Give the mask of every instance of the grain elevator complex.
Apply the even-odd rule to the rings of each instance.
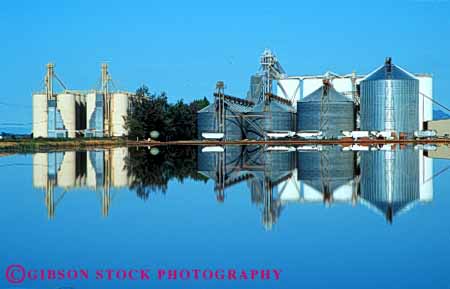
[[[122,137],[127,135],[128,133],[125,127],[125,117],[127,116],[131,97],[133,97],[133,93],[119,91],[115,89],[111,77],[109,73],[107,64],[102,64],[101,71],[101,86],[95,90],[87,91],[69,90],[57,75],[53,64],[48,64],[44,84],[44,90],[33,94],[33,138],[65,138],[88,137]],[[55,81],[60,85],[63,91],[59,93],[55,93],[54,86]]]
[[[218,84],[214,102],[198,113],[198,139],[251,140],[264,140],[295,137],[303,139],[381,138],[388,139],[409,139],[426,134],[439,135],[440,132],[431,131],[429,124],[433,116],[433,103],[440,104],[433,100],[432,76],[428,74],[413,74],[393,63],[390,57],[386,58],[384,64],[368,74],[358,74],[354,72],[344,75],[328,72],[322,75],[287,75],[276,57],[270,50],[266,49],[260,59],[260,71],[251,77],[249,91],[245,100],[227,95],[223,91],[223,83]]]

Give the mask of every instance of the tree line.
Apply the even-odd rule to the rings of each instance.
[[[134,139],[149,139],[151,131],[158,131],[159,135],[158,139],[163,141],[174,140],[188,140],[195,139],[197,135],[197,112],[203,108],[209,105],[209,101],[205,98],[196,100],[188,104],[181,100],[174,103],[169,103],[166,93],[155,94],[150,92],[148,86],[142,86],[136,90],[136,97],[131,99],[131,103],[128,115],[125,119],[126,127],[129,131],[129,138]]]

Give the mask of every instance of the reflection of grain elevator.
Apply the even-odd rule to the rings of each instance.
[[[363,205],[384,216],[389,224],[395,217],[406,212],[419,203],[430,203],[433,199],[433,178],[439,174],[433,174],[433,160],[425,155],[425,151],[411,147],[407,148],[388,144],[380,147],[376,146],[367,147],[367,151],[352,151],[340,146],[322,146],[276,147],[251,145],[247,146],[206,147],[198,149],[198,172],[215,182],[214,187],[218,201],[225,202],[227,189],[240,183],[247,183],[251,196],[251,201],[261,209],[263,225],[267,229],[271,229],[287,206],[294,203],[305,204],[323,203],[327,208],[347,203],[352,206]]]
[[[125,165],[125,161],[128,156],[128,148],[115,148],[114,149],[87,151],[74,151],[43,153],[37,153],[33,155],[33,187],[44,190],[45,194],[45,201],[49,218],[54,218],[56,208],[67,192],[76,189],[86,188],[97,193],[101,202],[102,215],[107,216],[109,211],[113,195],[111,192],[113,189],[127,187],[132,183],[133,177],[129,176]]]
[[[130,103],[130,99],[133,95],[133,93],[118,91],[115,87],[111,77],[109,73],[107,64],[102,64],[101,71],[101,84],[97,89],[90,91],[85,91],[69,90],[55,72],[54,64],[48,64],[45,79],[44,91],[33,94],[33,138],[72,138],[85,136],[88,137],[119,137],[126,136],[128,132],[125,126],[125,118],[127,115]],[[56,81],[63,90],[59,93],[55,93],[54,88],[54,81]]]

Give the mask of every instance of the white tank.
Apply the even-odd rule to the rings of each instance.
[[[120,137],[128,135],[128,131],[124,128],[125,124],[124,116],[125,118],[128,113],[129,99],[129,95],[125,93],[112,93],[112,113],[111,111],[112,119],[112,135],[116,137]]]
[[[33,107],[32,111],[33,125],[32,129],[33,133],[33,137],[36,138],[40,137],[47,138],[48,136],[48,115],[47,98],[46,94],[32,94],[32,101]]]
[[[122,148],[115,148],[111,150],[112,154],[111,174],[112,178],[112,185],[119,188],[128,186],[128,176],[127,171],[125,165],[125,161],[128,155],[128,148]]]
[[[300,79],[281,79],[277,81],[277,95],[281,97],[289,100],[293,100],[293,104],[297,105],[296,104],[296,102],[300,100],[300,95],[301,89],[300,84]]]
[[[332,81],[333,88],[337,91],[346,96],[350,96],[351,98],[353,91],[353,86],[352,79],[350,78],[333,78]]]
[[[76,97],[74,94],[67,93],[57,94],[57,107],[61,114],[62,119],[65,127],[68,132],[68,138],[75,138],[76,134],[75,135],[76,129],[76,111],[75,107]]]
[[[33,187],[36,188],[44,188],[47,186],[48,176],[48,153],[35,153],[37,154],[33,154]]]
[[[316,78],[308,78],[303,80],[302,82],[301,93],[300,97],[301,99],[307,96],[319,88],[323,85],[323,77],[318,77]]]
[[[419,129],[423,129],[423,122],[430,120],[432,120],[433,116],[432,101],[426,97],[433,98],[432,81],[432,76],[428,75],[415,75],[419,80]],[[427,97],[423,96],[426,95]]]
[[[57,173],[57,185],[63,188],[71,188],[75,187],[76,171],[76,152],[65,152],[64,155],[59,171]]]

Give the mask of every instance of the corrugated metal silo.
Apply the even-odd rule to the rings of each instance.
[[[69,93],[63,93],[57,95],[57,106],[58,110],[61,114],[65,129],[67,130],[67,134],[69,138],[75,138],[76,134],[75,135],[76,129],[76,95]]]
[[[37,93],[32,95],[33,113],[33,137],[36,138],[40,137],[47,138],[48,136],[48,118],[47,95],[45,94]]]
[[[112,135],[116,137],[120,137],[128,135],[128,130],[125,129],[125,121],[124,117],[128,116],[129,99],[129,95],[126,93],[117,92],[112,94]]]
[[[197,134],[198,139],[202,139],[202,133],[214,133],[218,132],[218,123],[216,109],[216,104],[212,103],[198,112],[197,115]],[[243,134],[241,112],[236,109],[231,109],[230,105],[225,102],[225,140],[238,140],[242,139]]]
[[[327,138],[335,138],[342,135],[341,131],[353,131],[355,127],[355,107],[352,100],[336,91],[331,85],[324,83],[324,85],[317,89],[312,93],[299,101],[297,104],[297,131],[322,131],[322,135]]]
[[[361,90],[361,130],[388,131],[399,133],[406,133],[410,138],[419,127],[419,114],[418,110],[419,88],[419,81],[411,74],[391,63],[391,59],[387,58],[384,66],[383,66],[367,76],[360,84]]]
[[[419,152],[411,149],[404,149],[406,150],[380,151],[361,152],[360,164],[361,170],[361,179],[360,183],[361,197],[371,205],[385,215],[388,221],[391,222],[393,217],[402,210],[407,209],[410,204],[420,199],[419,172]]]
[[[296,114],[291,105],[286,104],[279,102],[276,100],[271,100],[267,101],[263,101],[253,107],[253,109],[245,115],[246,122],[245,120],[246,139],[264,139],[266,133],[273,133],[294,132],[296,123]]]

